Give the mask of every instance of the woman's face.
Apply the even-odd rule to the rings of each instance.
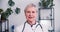
[[[27,21],[35,21],[36,19],[37,14],[36,16],[37,12],[37,11],[35,7],[28,7],[26,10],[25,14]]]

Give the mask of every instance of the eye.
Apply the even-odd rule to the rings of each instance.
[[[32,13],[35,13],[35,11],[32,11]]]
[[[25,11],[28,13],[30,13],[30,11]]]

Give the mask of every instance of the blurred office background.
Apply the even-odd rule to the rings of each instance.
[[[10,15],[8,19],[9,19],[9,29],[11,32],[11,26],[14,25],[16,27],[22,24],[26,21],[24,13],[24,8],[25,8],[27,4],[31,3],[35,3],[33,4],[37,5],[37,8],[38,6],[39,8],[38,3],[40,0],[13,0],[15,3],[16,4],[12,7],[11,7],[13,11],[14,11],[16,7],[20,8],[21,9],[19,14],[15,14],[15,11],[14,13]],[[54,0],[53,4],[54,3],[55,4],[54,8],[55,18],[54,16],[55,20],[55,32],[60,32],[60,28],[59,30],[60,26],[60,0]],[[10,0],[0,0],[0,8],[4,10],[5,11],[8,7],[9,9],[8,1]]]

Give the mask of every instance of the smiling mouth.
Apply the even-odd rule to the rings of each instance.
[[[34,17],[29,17],[31,19]]]

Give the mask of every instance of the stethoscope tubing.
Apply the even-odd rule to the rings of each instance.
[[[39,22],[37,26],[36,24],[36,29],[39,25],[41,28],[43,32],[43,30],[42,26]],[[22,32],[24,31],[25,25],[27,22],[25,22],[23,27]]]

